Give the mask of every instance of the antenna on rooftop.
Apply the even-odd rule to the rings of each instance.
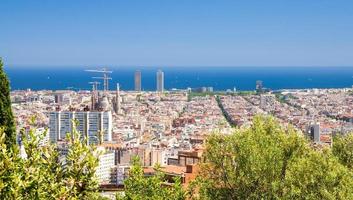
[[[104,87],[104,91],[105,93],[108,89],[109,91],[109,80],[113,79],[107,75],[112,73],[112,71],[110,71],[106,68],[102,68],[101,70],[84,70],[87,72],[91,72],[102,73],[103,76],[99,77],[93,77],[91,78],[98,79],[103,79],[104,83],[103,81]]]

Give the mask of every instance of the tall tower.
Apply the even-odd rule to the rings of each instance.
[[[160,70],[158,70],[157,73],[157,78],[156,76],[157,80],[157,91],[159,92],[163,92],[164,90],[164,72]]]
[[[141,72],[140,70],[136,70],[134,76],[135,87],[135,91],[141,91]]]
[[[259,80],[257,80],[256,83],[256,91],[258,92],[262,92],[263,88],[263,81]]]
[[[117,83],[116,96],[116,101],[115,99],[116,103],[116,106],[115,111],[117,114],[121,114],[121,110],[120,97],[120,87],[119,83]]]
[[[95,110],[97,109],[96,105],[97,107],[98,99],[98,84],[99,84],[101,83],[94,81],[96,82],[89,82],[89,84],[92,84],[91,102],[91,110]]]

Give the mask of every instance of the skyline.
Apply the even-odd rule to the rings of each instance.
[[[117,1],[94,2],[78,1],[62,1],[58,2],[38,1],[32,2],[6,0],[2,2],[0,41],[1,45],[0,54],[7,66],[70,66],[94,66],[98,65],[135,66],[353,66],[353,58],[350,53],[353,49],[353,14],[349,11],[353,6],[352,1],[306,1],[302,0],[294,2],[286,1],[249,1],[245,2],[221,1],[214,3],[210,1],[180,1],[176,2],[148,1],[131,1],[127,2]]]

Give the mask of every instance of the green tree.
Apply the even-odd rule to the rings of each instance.
[[[21,196],[19,191],[21,190],[22,186],[22,168],[23,170],[22,159],[17,155],[18,151],[9,150],[7,146],[6,140],[6,136],[4,128],[0,128],[0,199],[19,199]]]
[[[46,132],[42,135],[37,134],[35,127],[26,134],[22,130],[22,139],[24,147],[25,152],[20,152],[25,154],[24,159],[21,159],[21,164],[19,167],[19,171],[22,176],[21,190],[19,190],[21,198],[26,199],[58,199],[61,197],[65,196],[66,189],[64,184],[62,180],[62,166],[59,160],[59,155],[55,148],[56,147],[52,145],[46,146],[40,146],[40,140],[48,133]]]
[[[69,192],[68,197],[76,199],[95,199],[99,197],[98,193],[99,185],[98,181],[95,175],[96,169],[98,165],[98,153],[94,147],[87,144],[87,137],[81,140],[80,135],[76,128],[77,122],[73,122],[73,129],[72,133],[67,134],[67,138],[69,145],[68,153],[65,159],[65,165],[63,173],[63,178],[67,188]]]
[[[321,152],[315,151],[309,151],[301,158],[292,164],[285,180],[284,195],[286,199],[347,199],[353,199],[353,190],[352,186],[353,184],[352,173],[344,166],[337,162],[337,158],[333,156],[331,151],[329,149],[325,149]]]
[[[352,199],[353,189],[351,186],[352,177],[347,169],[338,162],[329,149],[322,151],[316,151],[312,149],[309,142],[292,128],[284,129],[273,117],[266,117],[258,116],[253,119],[253,124],[250,128],[242,129],[237,129],[234,134],[228,135],[213,135],[208,138],[206,145],[205,162],[201,164],[201,170],[200,175],[196,182],[198,192],[198,196],[193,195],[193,198],[208,199],[324,199]]]
[[[98,164],[97,155],[95,149],[80,140],[79,134],[74,126],[73,132],[68,135],[68,153],[65,157],[60,157],[56,146],[52,145],[44,146],[40,146],[39,141],[45,136],[36,134],[35,128],[31,129],[28,133],[22,134],[23,147],[20,151],[16,145],[10,150],[6,149],[5,134],[4,128],[0,129],[0,199],[102,199],[98,192],[99,187],[98,182],[95,176],[95,169]]]
[[[10,87],[9,82],[5,73],[3,67],[2,59],[0,57],[0,127],[4,127],[6,147],[11,149],[16,142],[16,136],[15,123],[11,107],[10,92]]]
[[[135,158],[129,171],[129,176],[124,182],[124,195],[117,195],[117,199],[138,200],[146,199],[149,200],[166,200],[164,199],[173,200],[181,200],[185,199],[185,193],[183,189],[181,184],[181,180],[178,178],[175,179],[175,183],[173,185],[169,185],[165,184],[165,174],[161,171],[159,167],[155,167],[156,174],[150,177],[145,177],[144,174],[143,169],[138,158]]]
[[[340,136],[334,137],[332,150],[333,148],[333,153],[339,160],[342,164],[346,166],[350,169],[352,170],[353,168],[353,134],[349,134],[345,136]]]

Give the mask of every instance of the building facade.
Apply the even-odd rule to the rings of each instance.
[[[163,92],[164,90],[164,72],[160,70],[158,70],[157,73],[157,78],[156,76],[157,80],[157,91],[159,92]]]
[[[72,132],[73,126],[73,121],[77,120],[78,123],[76,128],[82,135],[82,137],[87,137],[90,144],[94,144],[98,143],[99,139],[99,132],[103,131],[103,141],[112,141],[112,116],[111,111],[101,111],[103,112],[96,111],[92,112],[86,111],[79,112],[61,111],[57,111],[48,113],[49,117],[49,133],[50,141],[54,143],[61,140],[65,139],[67,133]]]
[[[108,151],[104,148],[102,147],[98,147],[97,150],[98,155],[99,153],[98,160],[98,166],[96,169],[96,175],[98,179],[100,184],[105,183],[109,183],[111,180],[111,176],[112,170],[115,165],[115,155],[114,151]]]
[[[135,71],[134,78],[135,87],[135,91],[139,91],[137,92],[141,91],[141,72],[142,71],[139,70]]]
[[[263,88],[263,81],[259,80],[257,80],[256,83],[256,91],[258,92],[262,92]]]

